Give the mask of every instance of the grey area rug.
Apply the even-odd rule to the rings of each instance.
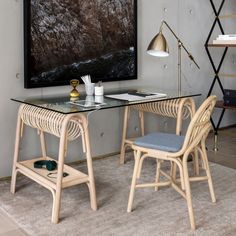
[[[170,188],[163,188],[156,192],[151,188],[139,189],[136,192],[132,213],[126,213],[129,190],[134,163],[131,158],[125,165],[118,165],[118,156],[114,156],[102,160],[94,161],[94,169],[96,181],[97,195],[97,201],[100,208],[96,211],[91,211],[88,192],[86,185],[75,186],[64,190],[62,196],[61,218],[60,223],[55,225],[50,223],[52,202],[52,197],[50,192],[36,183],[23,176],[18,177],[16,194],[12,195],[9,191],[10,187],[10,181],[6,181],[0,182],[0,207],[24,230],[30,235],[38,235],[42,236],[51,235],[74,235],[128,235],[197,235],[212,236],[223,235],[227,236],[232,235],[236,235],[236,170],[231,169],[215,164],[211,164],[211,168],[217,200],[216,204],[211,203],[208,187],[206,183],[192,183],[192,193],[197,230],[193,232],[190,229],[187,207],[185,200],[174,190]],[[141,180],[149,181],[154,179],[155,167],[155,162],[151,160],[147,160],[144,164]],[[86,166],[77,166],[76,168],[83,170]]]

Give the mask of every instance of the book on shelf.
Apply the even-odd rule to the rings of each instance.
[[[227,35],[218,35],[217,39],[222,40],[220,39],[225,40],[229,40],[233,39],[231,40],[236,39],[236,34],[229,34]]]
[[[236,106],[236,97],[223,96],[224,105],[227,106]]]
[[[219,36],[215,39],[217,40],[213,40],[213,44],[236,44],[236,34],[228,34],[226,35],[217,35]]]
[[[236,100],[236,90],[228,89],[224,89],[224,95],[227,97],[234,97]]]

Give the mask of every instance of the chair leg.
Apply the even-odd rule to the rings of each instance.
[[[208,177],[208,181],[209,189],[212,201],[214,204],[216,201],[216,197],[215,196],[214,189],[211,176],[209,168],[207,168],[206,171],[206,173]]]
[[[192,202],[191,193],[189,177],[188,172],[187,162],[187,158],[184,158],[183,156],[183,165],[184,179],[185,185],[186,197],[188,209],[190,222],[191,228],[191,229],[195,230],[196,228],[195,222],[193,209]]]
[[[139,167],[138,165],[137,179],[140,179],[142,168],[142,167],[144,160],[147,156],[143,156],[140,158]]]
[[[140,162],[141,152],[139,151],[134,151],[135,160],[135,164],[133,174],[131,186],[130,191],[128,203],[127,212],[131,212],[132,211],[132,207],[134,196],[136,183],[137,179],[138,169]]]
[[[155,183],[158,183],[160,178],[160,172],[161,162],[158,158],[156,161],[157,163],[156,172]],[[155,188],[155,191],[158,191],[159,189],[159,188],[157,185]]]
[[[208,184],[211,197],[213,203],[217,202],[216,201],[216,197],[215,196],[213,184],[211,175],[208,161],[206,150],[206,149],[203,145],[202,150],[202,156],[205,167],[207,178],[208,176]]]

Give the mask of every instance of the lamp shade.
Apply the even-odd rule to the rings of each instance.
[[[161,31],[152,39],[152,40],[149,45],[147,51],[147,53],[153,56],[160,57],[165,57],[169,56],[169,49],[165,38]]]

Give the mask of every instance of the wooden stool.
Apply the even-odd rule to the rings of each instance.
[[[59,219],[61,196],[61,189],[84,183],[86,183],[89,189],[90,195],[91,207],[94,211],[97,209],[95,185],[93,172],[92,161],[90,150],[90,145],[87,120],[84,115],[76,113],[66,115],[34,106],[24,104],[20,106],[18,114],[16,133],[15,147],[11,186],[11,191],[14,195],[15,191],[17,173],[19,172],[33,180],[51,191],[53,198],[52,216],[51,221],[54,223],[58,223]],[[42,157],[36,158],[30,160],[22,161],[19,160],[19,152],[20,142],[24,124],[39,130],[42,154]],[[56,178],[52,178],[48,177],[49,171],[45,169],[38,169],[34,168],[34,162],[38,160],[54,160],[47,156],[44,133],[46,132],[60,138],[59,150],[59,154],[57,162],[57,173]],[[64,165],[64,160],[67,148],[67,142],[79,138],[81,135],[82,140],[83,150],[86,154],[88,174],[83,173],[65,164]],[[63,172],[70,174],[66,177],[63,177]]]

